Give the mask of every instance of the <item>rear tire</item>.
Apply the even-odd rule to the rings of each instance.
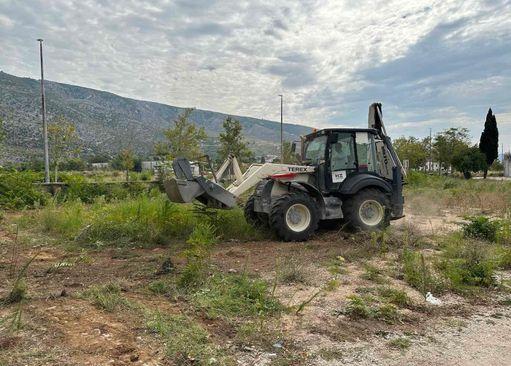
[[[369,231],[376,231],[384,229],[390,225],[390,205],[388,197],[380,190],[372,188],[368,188],[358,192],[358,193],[343,202],[343,213],[346,221],[349,227],[354,230]]]
[[[244,207],[244,215],[247,222],[253,226],[257,228],[268,227],[268,215],[264,213],[259,213],[254,211],[255,198],[252,194],[248,199]]]
[[[279,238],[285,241],[306,241],[315,232],[318,226],[319,216],[319,211],[316,202],[310,196],[305,193],[297,192],[293,192],[277,197],[272,203],[270,213],[270,226],[276,233]]]

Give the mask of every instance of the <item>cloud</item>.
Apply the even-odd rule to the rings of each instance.
[[[470,127],[475,140],[479,135],[487,108],[492,106],[502,127],[501,136],[505,144],[511,145],[511,135],[507,131],[511,106],[511,5],[510,1],[454,0],[428,0],[383,2],[342,0],[283,0],[278,3],[268,0],[239,1],[231,0],[164,0],[116,2],[101,0],[28,0],[24,1],[0,0],[0,68],[15,75],[38,77],[37,37],[45,38],[46,74],[49,79],[107,90],[129,97],[151,100],[181,106],[191,106],[233,114],[276,119],[280,116],[278,94],[284,94],[285,121],[318,126],[345,125],[365,126],[368,105],[375,100],[384,102],[384,114],[390,131],[397,135],[422,135],[456,125]]]

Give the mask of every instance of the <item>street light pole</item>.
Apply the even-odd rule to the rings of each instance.
[[[45,180],[45,183],[50,183],[49,160],[48,136],[48,132],[46,118],[46,110],[45,97],[44,82],[43,59],[43,50],[42,45],[43,39],[36,39],[39,43],[40,53],[40,58],[41,78],[40,83],[41,83],[40,87],[41,93],[41,106],[43,129],[44,151]]]
[[[280,141],[281,139],[280,144],[281,157],[280,161],[282,165],[284,162],[283,140],[283,95],[279,93],[280,101]]]

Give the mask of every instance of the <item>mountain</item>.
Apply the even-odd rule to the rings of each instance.
[[[170,126],[172,122],[184,108],[122,97],[113,93],[77,86],[49,81],[45,81],[45,86],[48,121],[61,114],[74,123],[84,148],[83,153],[87,156],[98,154],[115,155],[121,148],[130,146],[140,155],[147,156],[151,155],[154,143],[162,140],[162,131]],[[40,157],[42,150],[40,104],[40,82],[34,79],[18,77],[0,71],[0,117],[4,122],[6,137],[0,156],[0,161],[22,161]],[[246,139],[250,142],[250,147],[257,153],[275,153],[280,142],[280,123],[272,121],[240,116],[232,116],[241,122]],[[228,116],[222,113],[196,109],[191,116],[191,120],[197,125],[204,128],[212,140],[205,149],[215,153],[216,138],[222,129],[222,122]],[[300,136],[310,132],[311,128],[294,124],[284,124],[284,140],[297,140]]]

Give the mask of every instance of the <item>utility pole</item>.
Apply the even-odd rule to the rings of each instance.
[[[430,132],[429,137],[429,159],[430,163],[429,164],[428,171],[429,173],[432,169],[432,163],[433,165],[432,156],[432,130],[430,127],[429,132]]]
[[[41,86],[40,88],[41,92],[41,106],[43,129],[44,151],[45,180],[45,183],[50,183],[49,160],[48,137],[48,132],[46,118],[46,110],[45,97],[44,82],[43,59],[43,50],[42,45],[43,39],[36,39],[39,42],[40,54],[41,81],[40,79]]]
[[[281,94],[279,94],[280,100],[280,121],[281,125],[280,126],[280,145],[281,157],[280,161],[282,165],[284,162],[283,140],[283,95]]]

